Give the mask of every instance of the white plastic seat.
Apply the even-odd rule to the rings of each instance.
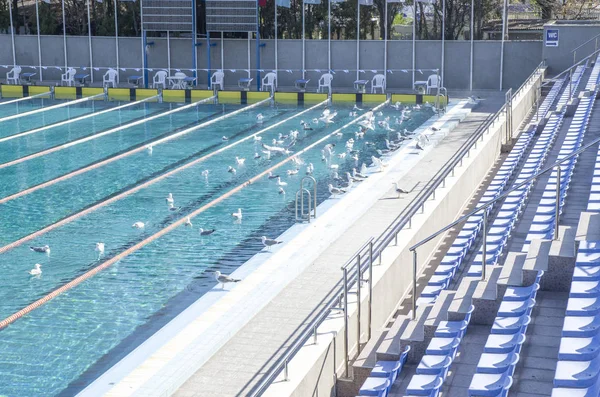
[[[20,74],[22,70],[23,69],[19,66],[15,66],[6,74],[6,78],[7,84],[15,84],[15,85],[20,83]]]
[[[330,73],[324,73],[320,78],[318,82],[318,87],[317,92],[322,92],[326,87],[328,94],[331,94],[331,83],[333,79],[333,75]]]
[[[376,74],[373,78],[371,84],[372,88],[371,89],[371,93],[376,93],[376,89],[381,89],[381,93],[385,93],[385,86],[386,82],[385,77],[383,74]]]
[[[104,74],[103,79],[103,87],[108,87],[109,85],[113,87],[111,88],[116,88],[117,85],[118,73],[116,70],[111,68]]]
[[[153,80],[153,88],[159,88],[161,85],[163,89],[166,89],[167,85],[166,80],[168,73],[164,70],[160,70],[154,75]]]
[[[217,85],[221,91],[224,89],[224,72],[221,70],[217,70],[211,77],[211,86],[214,90]]]
[[[269,92],[273,92],[276,90],[277,86],[277,78],[275,73],[273,72],[268,72],[262,80],[261,91],[267,91],[267,87]]]
[[[432,90],[437,90],[439,87],[439,79],[438,75],[434,74],[429,76],[427,80],[426,93],[430,94]]]
[[[70,87],[74,84],[74,79],[76,72],[77,71],[73,68],[68,68],[66,72],[65,73],[61,75],[61,85],[65,84]]]

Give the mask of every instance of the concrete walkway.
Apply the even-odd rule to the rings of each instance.
[[[400,179],[398,185],[415,189],[403,200],[393,199],[396,195],[391,188],[356,222],[342,234],[310,265],[238,332],[174,394],[180,397],[203,396],[239,396],[248,394],[268,371],[273,362],[280,357],[311,320],[322,304],[329,299],[332,290],[341,278],[340,268],[351,256],[360,244],[370,237],[379,235],[419,192],[420,188],[439,170],[489,114],[494,112],[501,106],[503,98],[502,94],[489,97],[434,149]]]

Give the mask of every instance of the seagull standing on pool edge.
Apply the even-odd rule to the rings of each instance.
[[[225,284],[228,283],[236,283],[242,280],[236,279],[224,274],[223,273],[222,275],[220,271],[215,271],[214,274],[215,280],[222,285],[222,289],[224,289]]]

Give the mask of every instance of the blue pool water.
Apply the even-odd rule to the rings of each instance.
[[[41,108],[46,104],[52,105],[57,102],[50,99],[37,98],[14,102],[10,103],[15,99],[8,98],[0,101],[0,118],[24,113],[30,111]]]
[[[139,250],[0,331],[0,395],[19,396],[42,396],[73,395],[187,306],[216,285],[206,270],[230,273],[263,248],[259,236],[276,236],[294,224],[293,199],[306,165],[301,165],[298,175],[287,176],[286,171],[295,168],[291,161],[275,170],[288,185],[284,187],[288,194],[279,194],[276,181],[264,177],[193,218],[193,226],[178,228]],[[0,319],[4,318],[102,262],[245,182],[252,177],[283,160],[285,156],[274,156],[268,161],[257,143],[250,139],[175,174],[55,229],[23,246],[8,251],[0,256],[0,273],[5,279],[4,288],[0,289]],[[280,105],[253,109],[154,148],[152,153],[142,152],[4,204],[0,211],[0,237],[3,245],[141,181],[157,177],[167,169],[223,148],[302,110],[291,106]],[[364,139],[355,138],[356,125],[343,130],[343,136],[330,138],[300,156],[304,162],[314,164],[320,203],[329,196],[326,185],[335,181],[331,170],[321,160],[321,150],[326,143],[336,143],[336,153],[342,153],[349,137],[356,140],[354,148],[359,150],[359,161],[333,156],[341,174],[368,160],[377,148],[382,148],[387,132],[380,127],[368,132]],[[335,123],[326,127],[322,125],[305,134],[301,130],[298,141],[289,149],[298,152],[353,119],[349,114],[350,107],[333,106],[339,113]],[[322,106],[261,134],[263,142],[268,143],[291,130],[300,129],[299,119],[310,120],[322,114]],[[113,146],[119,150],[136,143],[116,134],[105,141],[98,141],[105,153]],[[429,109],[413,113],[412,119],[396,128],[413,130],[433,114]],[[61,157],[46,165],[43,157],[40,167],[49,167],[49,174],[57,176],[69,171],[60,167]],[[15,167],[12,173],[19,174],[12,183],[31,178],[36,169]],[[52,246],[51,256],[31,252],[26,245],[45,245]],[[98,260],[93,246],[99,240],[106,244],[106,255]],[[37,279],[26,273],[36,263],[42,263],[43,274]],[[174,194],[177,211],[170,211],[164,201],[168,193]],[[233,222],[230,214],[241,207],[245,216],[241,223]],[[200,237],[198,227],[218,229],[211,237]],[[380,119],[400,115],[394,108],[384,108]],[[73,163],[74,153],[64,151],[55,153]],[[142,230],[130,228],[135,221],[143,221],[148,225]],[[3,192],[21,190],[3,182]],[[266,116],[263,125],[255,123],[258,112]],[[236,165],[235,156],[246,158],[244,166]],[[214,111],[213,105],[202,105],[206,115]],[[229,165],[239,169],[235,176],[226,171]],[[208,180],[201,175],[203,170],[210,170]],[[224,134],[231,138],[229,142],[220,141]],[[160,129],[172,131],[180,124]],[[87,163],[84,155],[78,165]],[[255,152],[263,156],[253,160]]]

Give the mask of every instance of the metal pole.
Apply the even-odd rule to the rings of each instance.
[[[251,36],[252,32],[248,32],[248,51],[247,58],[248,64],[247,62],[248,68],[248,79],[252,78],[251,77]]]
[[[486,278],[486,270],[487,238],[487,209],[484,209],[483,216],[483,236],[482,257],[482,271],[481,280],[485,280]]]
[[[499,89],[501,92],[503,85],[503,71],[504,55],[504,51],[506,31],[507,26],[506,25],[508,16],[507,15],[508,0],[504,0],[503,13],[502,37],[501,45],[500,64],[500,80]]]
[[[416,249],[414,250],[413,251],[413,272],[412,277],[413,275],[412,286],[413,290],[412,291],[412,320],[416,320],[417,298],[417,253]]]
[[[368,294],[369,292],[368,316],[368,340],[370,340],[372,335],[372,314],[373,292],[373,242],[371,241],[369,245],[369,271],[368,269],[369,275],[369,289]]]
[[[560,204],[561,182],[561,177],[562,171],[560,165],[557,168],[556,194],[555,213],[554,237],[554,240],[558,240],[559,228],[559,218]]]
[[[170,43],[170,33],[171,32],[167,31],[167,61],[168,75],[171,76],[171,62]]]
[[[146,42],[146,35],[144,30],[143,21],[143,0],[140,0],[140,20],[142,39],[142,71],[144,88],[147,88],[147,75],[146,77],[147,71],[146,67],[147,63]]]
[[[302,5],[302,71],[301,75],[303,80],[305,79],[305,5],[303,0]]]
[[[360,65],[360,52],[359,54],[360,46],[360,0],[357,0],[357,33],[356,54],[356,80],[360,79],[359,73]]]
[[[362,255],[358,254],[357,259],[357,295],[356,293],[357,301],[357,354],[360,354],[361,329],[361,256]]]
[[[115,37],[116,59],[117,79],[117,83],[119,83],[119,50],[118,29],[118,17],[117,0],[113,0],[114,8],[114,13],[115,33]]]
[[[278,26],[277,5],[277,0],[274,1],[275,13],[274,11],[275,17],[275,23],[274,21],[275,27],[275,38],[274,43],[275,49],[274,47],[275,55],[274,53],[275,59],[275,70],[276,80],[278,77]]]
[[[348,312],[348,281],[347,268],[343,268],[343,296],[344,304],[343,308],[344,316],[344,363],[345,367],[344,377],[349,377],[349,360],[348,345],[349,335]]]
[[[474,46],[474,0],[471,0],[471,15],[470,28],[471,32],[470,49],[470,73],[469,88],[471,92],[473,89],[473,70],[474,60],[473,56]]]
[[[63,29],[63,40],[64,52],[65,72],[68,66],[67,54],[66,33],[65,9],[64,0],[61,1],[62,9]]]
[[[327,72],[331,73],[331,0],[328,0],[328,67],[329,71]]]
[[[256,12],[256,21],[257,19],[256,36],[256,77],[257,91],[260,91],[261,82],[260,63],[260,42],[259,27],[260,23],[259,18],[259,5],[257,1]]]
[[[39,1],[40,0],[36,0],[35,2],[36,18],[37,37],[38,51],[39,69],[40,75],[40,81],[43,81],[43,75],[42,62],[41,53],[40,32],[39,12],[39,8],[38,5]]]
[[[13,66],[16,66],[16,53],[15,46],[14,29],[12,11],[12,7],[11,0],[8,0],[9,10],[9,16],[11,33],[12,49],[13,62]],[[37,0],[36,0],[36,4],[37,4]]]
[[[210,32],[207,32],[206,35],[207,55],[207,67],[208,85],[209,90],[211,87],[211,79],[210,75],[211,71],[211,53]]]
[[[91,82],[94,82],[93,59],[92,44],[91,27],[90,8],[90,4],[91,0],[87,0],[87,13],[88,31],[89,53],[90,72],[90,76]]]
[[[221,56],[220,69],[223,70],[224,70],[224,32],[221,32]]]
[[[387,0],[383,0],[385,1],[384,22],[384,36],[385,34],[384,41],[384,68],[383,72],[385,79],[385,85],[387,85],[387,47],[388,41],[387,43],[388,29],[388,4]]]
[[[415,77],[416,59],[415,54],[416,44],[415,46],[416,30],[416,12],[417,14],[416,0],[413,0],[413,21],[412,42],[412,86],[414,90]]]
[[[444,77],[445,55],[445,18],[446,6],[446,2],[445,0],[441,0],[442,2],[442,22],[441,55],[441,75],[440,84],[437,86],[444,86]]]
[[[570,69],[569,74],[569,82],[568,80],[569,88],[569,101],[572,97],[572,81],[573,69]]]
[[[289,379],[288,362],[287,358],[284,362],[284,381],[288,381]]]
[[[192,63],[193,75],[196,79],[194,81],[194,86],[197,86],[198,82],[197,73],[197,41],[196,18],[197,4],[195,0],[192,0],[192,48]],[[208,74],[207,79],[208,83],[207,87],[210,87],[210,74]],[[207,34],[208,36],[208,31]]]

